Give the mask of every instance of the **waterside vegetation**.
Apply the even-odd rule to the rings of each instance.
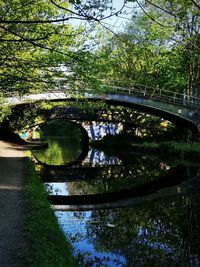
[[[29,267],[68,267],[75,266],[72,256],[72,249],[67,241],[58,225],[57,221],[50,207],[49,203],[47,199],[47,194],[39,178],[35,172],[34,168],[32,163],[27,159],[27,173],[26,186],[25,197],[27,213],[26,220],[26,232],[28,239],[29,248],[27,252],[27,261]]]
[[[174,140],[165,140],[158,142],[157,142],[150,140],[146,141],[148,140],[137,139],[132,136],[121,134],[114,136],[109,135],[100,140],[91,141],[90,144],[91,146],[103,149],[104,151],[108,152],[112,150],[117,151],[123,151],[123,148],[127,149],[128,148],[132,151],[138,152],[137,151],[151,152],[168,153],[187,158],[189,157],[192,158],[200,158],[200,144],[197,139],[197,141],[190,142],[186,142],[183,140],[178,141]]]
[[[195,98],[199,104],[200,92],[200,59],[199,55],[200,43],[200,5],[198,0],[140,0],[116,1],[122,5],[116,10],[112,1],[80,0],[61,1],[57,0],[44,1],[10,0],[0,0],[0,26],[1,30],[0,45],[0,55],[1,61],[0,74],[0,104],[4,102],[8,97],[21,96],[32,93],[41,93],[58,90],[71,93],[80,107],[82,92],[86,89],[92,92],[104,94],[112,86],[116,86],[132,88],[136,84],[146,85],[151,96],[159,89],[167,90],[167,94],[176,93],[188,97],[183,103]],[[26,203],[27,212],[26,225],[26,231],[30,247],[27,254],[28,266],[33,267],[67,267],[74,266],[71,247],[67,242],[58,225],[47,199],[47,195],[31,164],[27,160]],[[108,136],[99,141],[91,142],[92,146],[100,147],[107,152],[125,153],[125,148],[129,148],[133,151],[147,151],[163,153],[168,152],[175,155],[200,159],[200,145],[198,141],[187,143],[182,141],[170,140],[134,140],[134,137],[119,135],[112,138]],[[25,126],[42,121],[43,117],[40,111],[49,111],[51,107],[47,102],[33,105],[22,105],[17,108],[1,105],[0,110],[0,137],[8,138],[8,128],[10,133],[20,130]],[[120,33],[117,24],[112,27],[106,22],[106,18],[125,16],[130,11],[131,16],[127,19],[128,23]],[[123,242],[121,229],[119,237],[115,239],[106,234],[105,242],[120,242],[119,248]],[[187,215],[178,217],[178,223],[184,228]],[[155,218],[153,210],[149,213],[145,209],[147,223],[150,218]],[[198,242],[191,250],[189,246],[184,250],[193,251],[193,255],[197,255]],[[191,213],[189,219],[198,218],[198,208],[194,207],[195,212]],[[198,233],[197,223],[193,223],[192,233]],[[15,138],[15,142],[23,142],[14,135],[9,135],[9,139]],[[123,243],[124,250],[130,254],[130,261],[134,257]],[[193,201],[187,201],[188,211],[192,211],[190,205]],[[145,246],[141,253],[142,257],[148,252]],[[188,255],[178,263],[185,265],[185,258],[190,259]],[[156,234],[162,218],[158,218],[158,225],[155,229]],[[71,21],[84,21],[76,26]],[[134,213],[132,225],[137,225],[134,221],[136,217]],[[174,240],[175,233],[173,228],[171,234]],[[170,217],[167,208],[165,217]],[[120,220],[127,217],[119,215]],[[154,128],[151,121],[149,128]],[[156,220],[152,220],[153,228]],[[181,237],[175,241],[180,243]],[[94,230],[93,236],[98,236]],[[156,216],[161,215],[158,211]]]

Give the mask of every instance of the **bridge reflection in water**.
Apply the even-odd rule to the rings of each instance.
[[[193,167],[183,161],[181,165],[179,161],[169,157],[162,159],[155,155],[148,155],[132,153],[128,163],[116,158],[114,162],[107,157],[98,157],[102,153],[90,151],[87,160],[74,164],[63,166],[38,165],[37,167],[49,194],[49,199],[53,205],[59,223],[68,240],[72,243],[79,266],[162,266],[178,266],[200,266],[200,242],[198,237],[200,222],[200,187],[199,166]],[[91,161],[95,158],[95,163]]]

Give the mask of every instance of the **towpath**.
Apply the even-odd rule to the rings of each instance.
[[[25,238],[24,233],[24,218],[25,210],[23,198],[24,196],[24,190],[25,166],[25,154],[23,150],[18,150],[16,145],[6,142],[0,141],[0,267],[20,267],[24,266],[24,253],[26,246]]]

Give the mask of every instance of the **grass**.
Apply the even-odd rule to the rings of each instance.
[[[187,143],[183,141],[169,141],[153,142],[150,140],[143,141],[140,137],[140,139],[134,137],[122,135],[117,135],[115,136],[107,136],[100,140],[91,142],[91,145],[106,150],[116,150],[120,149],[120,151],[124,149],[131,149],[137,151],[135,150],[140,150],[152,152],[166,152],[174,154],[183,153],[187,156],[196,156],[200,157],[200,142],[193,142]]]
[[[29,160],[27,163],[27,174],[25,195],[26,205],[26,235],[27,233],[29,247],[27,255],[28,267],[68,267],[75,266],[72,256],[72,250],[65,237],[58,225],[57,221],[47,199],[47,195],[41,182],[40,179],[35,172],[33,164]]]
[[[161,150],[167,150],[168,152],[175,153],[179,153],[183,152],[186,153],[190,153],[199,154],[200,156],[200,143],[198,142],[187,143],[182,141],[166,141],[158,143],[148,142],[144,142],[143,145],[144,148],[154,149],[157,148]]]

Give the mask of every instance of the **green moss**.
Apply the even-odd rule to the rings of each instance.
[[[28,266],[33,267],[67,267],[74,266],[70,245],[67,242],[64,235],[59,227],[56,219],[50,207],[47,199],[47,195],[41,182],[39,178],[36,174],[33,166],[31,162],[27,162],[27,174],[26,189],[25,194],[27,215],[26,216],[26,232],[28,237],[29,249],[27,254],[28,262]]]

